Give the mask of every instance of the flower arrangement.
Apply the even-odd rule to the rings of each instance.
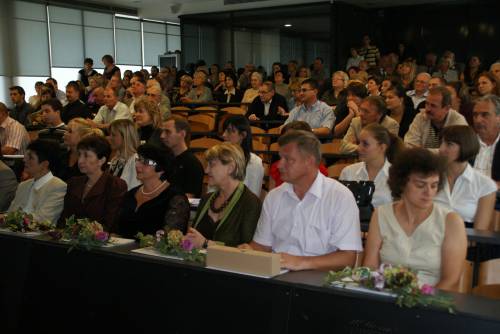
[[[32,215],[25,212],[21,209],[16,210],[8,213],[0,219],[0,228],[5,228],[11,231],[16,232],[20,232],[25,233],[25,232],[48,231],[54,226],[48,221],[39,222],[35,221]]]
[[[449,313],[454,313],[452,296],[440,294],[433,286],[426,284],[419,288],[416,273],[408,268],[401,266],[394,266],[382,264],[378,270],[374,271],[367,267],[358,267],[354,269],[347,267],[340,271],[330,271],[325,278],[325,283],[329,286],[343,286],[352,285],[374,290],[396,294],[396,304],[399,306],[412,307],[416,305],[425,306],[433,306],[448,309]]]
[[[70,250],[76,247],[83,246],[88,250],[94,247],[102,246],[106,244],[111,240],[108,232],[105,232],[101,224],[96,221],[93,221],[87,218],[76,219],[73,214],[70,218],[66,219],[66,224],[63,230],[61,231],[56,230],[49,233],[53,239],[60,240],[58,239],[68,240],[71,245]]]
[[[152,247],[162,253],[173,256],[179,257],[187,261],[203,263],[205,259],[205,255],[199,249],[195,248],[191,240],[184,238],[182,232],[176,229],[172,229],[166,233],[164,230],[157,231],[155,236],[149,235],[145,235],[139,232],[135,237],[139,239],[140,247]]]

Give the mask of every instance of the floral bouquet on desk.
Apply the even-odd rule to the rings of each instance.
[[[20,232],[24,233],[29,232],[36,232],[40,231],[43,232],[48,231],[53,228],[53,225],[48,221],[39,222],[35,221],[32,215],[25,212],[21,209],[7,213],[6,215],[0,218],[0,228],[8,229],[13,232]]]
[[[416,305],[425,306],[433,306],[448,309],[449,313],[454,313],[452,297],[442,294],[430,285],[426,284],[419,288],[416,273],[408,268],[401,266],[394,266],[382,264],[378,270],[374,271],[367,267],[358,267],[354,269],[347,267],[340,271],[330,271],[325,278],[326,285],[343,287],[350,286],[354,286],[376,291],[385,292],[396,296],[396,302],[398,306],[412,307]]]
[[[49,232],[49,234],[52,238],[57,240],[62,239],[62,241],[68,241],[71,245],[70,250],[76,247],[83,247],[89,250],[94,247],[97,247],[105,245],[109,242],[110,236],[108,232],[105,232],[101,224],[96,221],[93,221],[87,218],[78,219],[72,216],[66,220],[66,225],[62,231],[56,230]]]
[[[152,247],[161,253],[181,258],[186,261],[203,263],[205,259],[205,255],[199,249],[195,248],[191,240],[183,238],[183,233],[179,230],[173,229],[167,232],[163,230],[157,231],[155,236],[149,235],[145,235],[140,232],[136,235],[140,243],[140,247]]]

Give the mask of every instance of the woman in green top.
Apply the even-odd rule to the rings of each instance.
[[[201,201],[192,226],[188,231],[186,238],[190,239],[197,248],[205,247],[216,242],[235,247],[251,241],[261,212],[261,202],[243,183],[245,176],[245,160],[243,152],[239,146],[228,143],[224,143],[208,149],[205,154],[207,162],[206,172],[208,176],[208,185],[217,188],[215,192],[207,194]]]

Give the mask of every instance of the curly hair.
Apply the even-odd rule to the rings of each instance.
[[[389,169],[388,185],[391,191],[391,194],[394,199],[400,199],[409,180],[410,174],[419,174],[424,176],[439,175],[439,180],[438,191],[442,189],[444,184],[446,167],[446,159],[437,155],[426,149],[422,148],[409,148],[401,151],[396,155],[394,162]]]

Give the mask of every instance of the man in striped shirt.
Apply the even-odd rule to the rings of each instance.
[[[375,67],[377,64],[377,62],[380,58],[380,54],[379,49],[375,46],[370,44],[371,42],[370,38],[368,35],[364,35],[362,41],[363,45],[361,49],[359,51],[359,55],[364,57],[364,60],[367,61],[370,67]]]
[[[440,145],[440,133],[444,127],[454,125],[467,125],[465,118],[455,110],[451,109],[451,93],[444,87],[436,87],[430,89],[426,98],[425,109],[416,115],[409,129],[404,138],[405,144],[409,146],[417,146],[437,150]]]
[[[24,151],[29,142],[29,136],[24,126],[17,121],[10,117],[7,107],[4,103],[0,102],[0,142],[1,152],[3,155],[24,154]]]

